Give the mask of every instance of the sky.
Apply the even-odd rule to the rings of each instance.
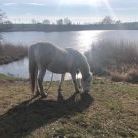
[[[55,22],[57,19],[62,18],[68,17],[70,19],[75,23],[90,23],[97,22],[101,21],[102,18],[106,16],[110,16],[117,20],[121,20],[122,22],[129,21],[138,21],[138,0],[0,0],[0,9],[6,13],[9,19],[10,20],[14,22],[20,23],[21,22],[27,23],[31,22],[32,19],[35,19],[41,22],[41,21],[45,19],[49,19],[51,22]]]

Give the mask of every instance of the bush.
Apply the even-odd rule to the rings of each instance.
[[[123,70],[127,68],[123,68],[129,66],[138,65],[138,51],[137,44],[133,42],[126,42],[122,41],[118,42],[112,41],[100,41],[94,45],[92,45],[91,49],[85,53],[86,56],[90,65],[91,69],[94,73],[97,73],[97,70],[103,72],[107,73],[108,71],[113,70]]]
[[[111,79],[113,81],[118,82],[125,81],[125,76],[121,74],[117,73],[119,72],[113,72],[115,73],[110,73]]]
[[[134,83],[138,83],[138,69],[133,69],[129,71],[127,75],[126,80],[128,82]]]

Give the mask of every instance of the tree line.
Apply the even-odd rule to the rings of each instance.
[[[134,30],[138,30],[138,22],[123,23],[119,20],[115,20],[111,17],[109,16],[105,16],[100,22],[88,24],[74,24],[68,17],[61,19],[63,18],[56,20],[56,24],[51,23],[51,21],[47,19],[45,19],[41,22],[37,20],[33,19],[32,18],[31,24],[26,24],[22,23],[18,24],[13,23],[9,20],[8,19],[5,13],[1,10],[0,11],[0,29],[1,33],[3,31],[70,31],[87,30],[114,30],[112,29],[119,30],[123,29]]]
[[[119,24],[122,22],[119,20],[113,20],[112,17],[108,16],[106,16],[99,22],[96,23],[99,24]],[[0,24],[14,24],[9,20],[8,19],[6,13],[1,10],[0,11]],[[67,17],[65,18],[56,20],[56,23],[54,24],[61,25],[69,25],[73,24],[71,20]],[[45,24],[50,25],[48,24],[53,24],[49,19],[45,19],[41,22],[35,19],[32,19],[31,22],[31,24]]]

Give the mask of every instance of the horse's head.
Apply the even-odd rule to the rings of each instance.
[[[86,76],[88,77],[83,77],[82,79],[82,83],[83,91],[87,93],[88,91],[89,93],[90,89],[92,78],[92,73],[91,72]]]

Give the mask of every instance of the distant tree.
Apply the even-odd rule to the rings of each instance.
[[[60,19],[56,21],[57,23],[57,25],[63,25],[63,19]]]
[[[72,24],[71,20],[67,18],[64,18],[64,24],[68,25]]]
[[[0,11],[0,32],[4,30],[7,30],[12,28],[12,24],[11,21],[8,20],[6,15],[1,9]],[[2,39],[0,35],[0,37],[0,42]]]
[[[6,24],[12,24],[12,22],[8,20],[7,20],[3,23]]]
[[[114,23],[119,24],[122,22],[119,20],[118,20]]]
[[[45,19],[45,21],[44,19],[42,23],[45,24],[50,24],[50,21],[47,19]]]
[[[32,24],[37,24],[37,21],[34,19],[32,19],[31,23],[32,21]]]
[[[101,23],[104,24],[113,24],[114,22],[114,21],[110,16],[106,16],[102,19]]]
[[[0,23],[4,23],[4,22],[7,18],[5,13],[1,10],[0,11]]]

